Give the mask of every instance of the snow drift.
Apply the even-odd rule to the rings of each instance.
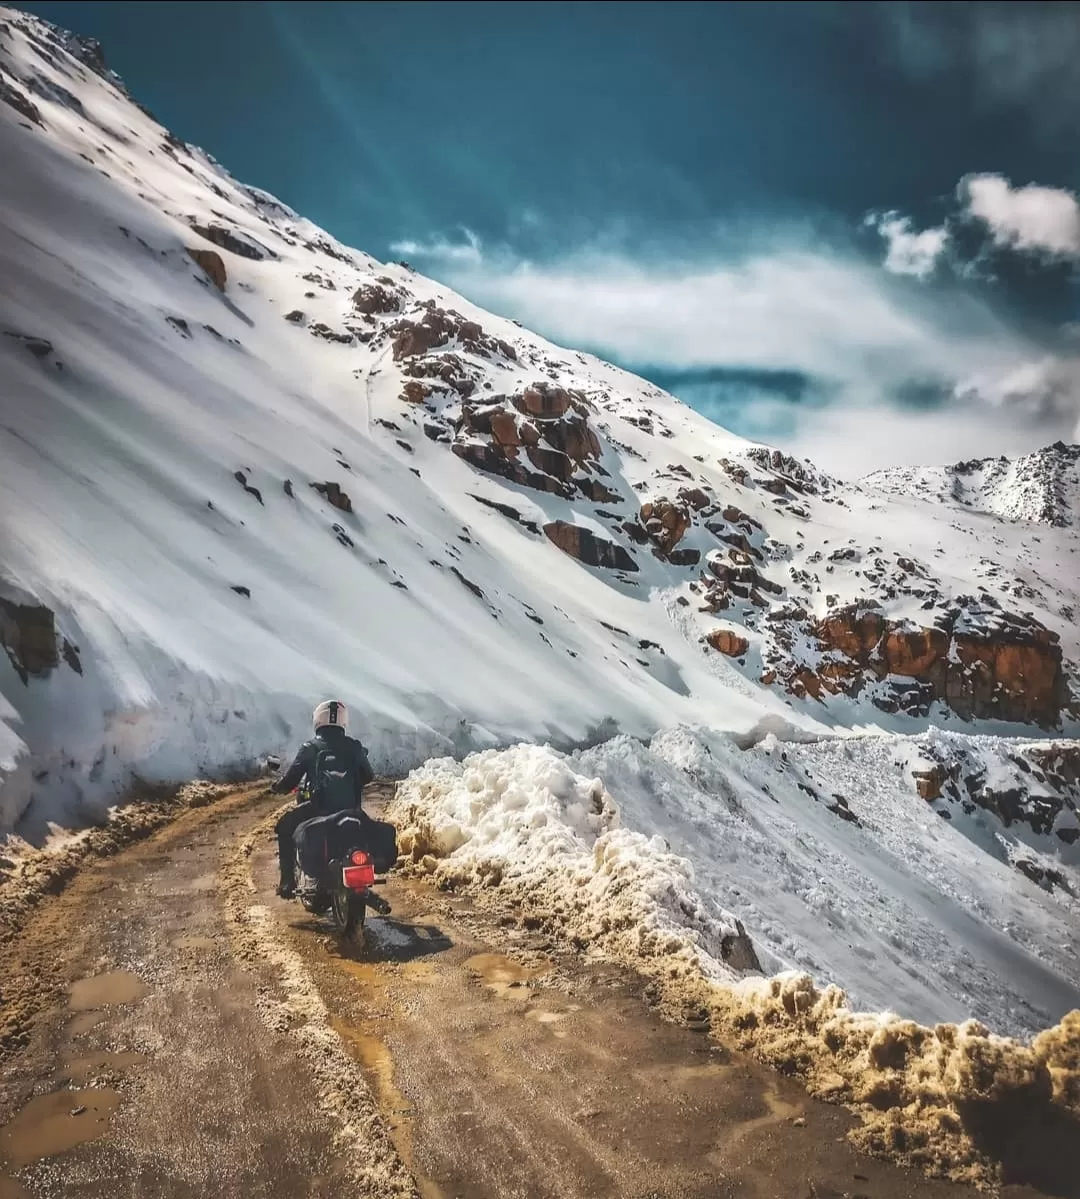
[[[391,812],[405,858],[446,887],[467,889],[581,950],[619,959],[652,979],[663,1007],[676,1018],[703,1018],[777,1067],[804,1076],[815,1095],[851,1104],[864,1119],[856,1137],[865,1148],[950,1177],[986,1183],[999,1175],[980,1131],[998,1117],[1067,1120],[1080,1112],[1080,976],[1074,930],[1080,907],[1068,894],[1062,903],[973,852],[966,833],[926,811],[908,772],[876,773],[874,795],[855,789],[849,802],[832,790],[832,811],[807,782],[809,756],[819,788],[840,787],[865,776],[876,755],[909,751],[899,738],[852,739],[831,764],[819,746],[765,742],[748,751],[717,735],[676,728],[644,746],[625,737],[573,755],[531,745],[426,763],[400,786]],[[904,858],[879,830],[902,813],[910,830]],[[1009,940],[996,927],[1002,905],[1037,935]],[[902,1015],[853,1011],[845,987],[859,1002],[891,996]],[[969,742],[950,748],[989,758],[1004,751],[1001,744]],[[969,871],[937,875],[943,862],[969,859]],[[999,1032],[1029,1032],[1050,1023],[1029,1045]],[[996,1028],[963,1016],[975,1004]],[[977,891],[956,902],[963,885]]]

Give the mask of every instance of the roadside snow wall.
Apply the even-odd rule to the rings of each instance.
[[[699,862],[717,860],[740,880],[724,894],[742,896],[742,908],[767,918],[770,892],[784,892],[784,874],[771,875],[763,855],[758,802],[777,808],[802,779],[780,769],[716,736],[675,729],[656,738],[650,748],[625,737],[570,756],[535,744],[428,762],[402,782],[391,809],[404,859],[442,886],[468,891],[495,908],[507,909],[577,949],[621,961],[652,980],[664,1011],[676,1019],[709,1017],[714,1031],[782,1070],[803,1076],[812,1095],[851,1106],[863,1120],[852,1136],[865,1149],[952,1179],[992,1185],[1002,1179],[1002,1163],[993,1155],[1001,1125],[1080,1129],[1080,1010],[1070,1011],[1029,1043],[993,1033],[976,1019],[925,1024],[893,1014],[853,1012],[841,986],[816,984],[806,971],[786,969],[774,946],[757,943],[756,928],[720,905]],[[815,823],[804,819],[802,830],[778,824],[773,858],[797,875],[799,850],[815,854]],[[626,828],[623,816],[651,812],[670,822],[671,837]],[[841,901],[822,893],[806,924],[828,924],[827,907]],[[866,826],[831,814],[828,819],[866,840]],[[827,937],[818,941],[825,971],[836,975],[829,962]],[[683,843],[697,846],[696,853],[671,852],[680,830]],[[817,818],[820,808],[800,792],[806,812]],[[917,944],[905,966],[918,969]],[[860,934],[849,926],[839,935],[848,941]],[[744,853],[754,868],[738,870]]]

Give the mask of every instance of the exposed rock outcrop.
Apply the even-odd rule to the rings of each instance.
[[[1057,726],[1069,697],[1058,636],[1033,618],[1016,616],[972,603],[946,611],[933,627],[921,627],[887,618],[882,612],[854,605],[838,608],[809,627],[825,657],[815,669],[800,669],[792,675],[793,691],[858,693],[869,680],[894,680],[889,694],[874,693],[872,699],[885,710],[927,715],[931,703],[942,702],[962,717]]]
[[[759,482],[763,488],[778,495],[784,495],[788,489],[804,494],[817,494],[830,489],[831,481],[808,463],[800,461],[775,449],[762,446],[754,446],[745,451],[745,456],[762,469],[770,472],[770,477]],[[744,471],[742,481],[747,481]]]
[[[0,640],[12,665],[25,685],[30,677],[45,678],[59,665],[60,657],[53,610],[44,605],[19,603],[0,597]]]
[[[341,489],[340,485],[332,481],[328,481],[320,483],[312,482],[310,487],[320,494],[334,507],[349,514],[354,510],[350,497]]]
[[[585,565],[617,570],[636,572],[638,568],[633,558],[623,546],[599,536],[587,528],[563,521],[555,521],[544,525],[544,533],[562,551]]]
[[[401,301],[398,295],[388,288],[377,283],[361,285],[353,294],[352,301],[354,308],[363,315],[379,315],[400,311]]]
[[[341,344],[353,344],[354,336],[350,331],[335,331],[322,322],[315,322],[308,327],[309,333],[324,340]]]
[[[692,523],[689,509],[685,503],[674,502],[666,498],[659,498],[641,505],[640,519],[648,535],[655,544],[659,556],[668,557],[685,535]]]
[[[574,394],[564,388],[541,381],[528,386],[518,395],[512,398],[513,405],[525,415],[548,420],[561,418],[567,413],[575,399]]]
[[[486,333],[478,323],[468,320],[455,311],[439,308],[431,301],[427,301],[425,314],[420,320],[402,319],[391,326],[390,331],[393,336],[393,358],[397,361],[424,354],[453,342],[464,351],[486,358],[500,355],[510,360],[516,360],[516,352],[510,344]]]
[[[277,257],[269,249],[246,234],[241,235],[223,225],[203,225],[191,220],[190,224],[193,231],[219,247],[244,258],[257,261]]]
[[[466,402],[456,423],[453,451],[476,468],[526,486],[568,498],[581,495],[595,502],[616,502],[621,498],[604,484],[599,476],[606,474],[599,461],[603,449],[589,422],[589,406],[582,395],[539,382],[510,397],[495,396],[480,402]]]
[[[26,119],[39,126],[43,126],[41,112],[25,92],[9,83],[6,79],[0,77],[0,100],[8,104]]]
[[[1000,825],[1000,845],[1010,847],[1007,858],[1015,868],[1043,888],[1074,891],[1054,862],[1075,863],[1080,832],[1080,743],[1069,741],[1035,743],[1018,741],[1005,755],[985,754],[975,743],[959,738],[930,738],[920,747],[923,759],[911,773],[918,794],[941,816],[951,819],[956,808],[969,817],[980,809]],[[979,824],[985,826],[986,818],[981,816]]]
[[[733,600],[750,600],[755,606],[765,608],[768,603],[763,593],[779,595],[783,590],[781,586],[761,573],[747,552],[737,548],[727,551],[727,558],[717,550],[709,554],[706,560],[706,572],[701,575],[706,609],[712,611],[724,610],[729,607]]]
[[[463,360],[455,353],[443,353],[411,359],[401,368],[408,377],[403,389],[402,397],[412,403],[423,403],[438,391],[455,394],[462,399],[467,399],[473,394],[476,384]],[[430,380],[430,383],[415,383],[411,380]]]
[[[225,292],[227,280],[227,272],[223,259],[216,251],[199,248],[187,247],[187,253],[221,292]]]

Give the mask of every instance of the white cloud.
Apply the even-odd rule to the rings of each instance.
[[[423,247],[413,242],[414,255],[469,297],[568,344],[595,347],[626,362],[676,369],[700,369],[718,366],[797,371],[840,382],[888,386],[916,376],[953,380],[993,363],[1010,369],[1027,356],[1027,348],[979,302],[958,293],[943,301],[928,295],[913,297],[909,287],[854,257],[801,249],[778,249],[737,260],[716,258],[706,250],[677,260],[643,263],[616,251],[587,249],[550,262],[524,261],[505,249],[488,252],[476,242],[467,258],[436,238]]]
[[[948,235],[945,226],[916,231],[913,227],[911,220],[894,211],[883,213],[872,213],[867,216],[866,224],[874,228],[885,240],[887,248],[884,264],[885,269],[895,274],[925,279],[932,273],[948,242]]]
[[[427,259],[459,264],[480,263],[483,257],[480,240],[474,232],[464,227],[460,230],[461,240],[454,241],[441,237],[437,237],[425,242],[406,239],[391,244],[391,250],[408,258]]]
[[[565,345],[588,348],[625,365],[691,371],[719,368],[800,372],[822,383],[832,400],[830,407],[788,404],[792,428],[775,439],[844,474],[860,474],[874,466],[909,460],[917,443],[922,461],[983,453],[1022,452],[1060,437],[1074,437],[1080,403],[1080,360],[1058,360],[996,317],[980,300],[957,289],[941,294],[918,287],[858,258],[821,249],[782,248],[737,259],[719,257],[711,247],[676,259],[642,262],[616,250],[592,248],[548,262],[529,262],[504,248],[492,251],[472,239],[468,255],[439,238],[411,250],[431,271],[481,305],[509,316]],[[945,411],[897,410],[887,402],[911,387],[930,387],[949,399]],[[778,402],[748,388],[743,428],[752,427],[757,409]],[[760,410],[774,427],[778,413]],[[934,243],[921,242],[928,257]]]
[[[1036,450],[1067,434],[1055,430],[1055,426],[1034,421],[1018,422],[1014,413],[988,408],[975,397],[934,410],[893,409],[876,404],[837,405],[799,418],[784,447],[799,457],[806,457],[839,478],[857,478],[881,468],[896,465],[935,465],[1003,454],[1016,455]]]
[[[1014,188],[1002,175],[980,174],[966,177],[959,185],[958,191],[966,211],[987,224],[997,244],[1064,257],[1080,257],[1080,206],[1075,195],[1067,190],[1030,184]]]

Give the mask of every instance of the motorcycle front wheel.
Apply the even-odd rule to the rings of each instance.
[[[331,911],[334,923],[338,931],[345,937],[351,937],[358,928],[363,928],[366,912],[366,903],[352,891],[344,887],[335,889],[332,900]]]

